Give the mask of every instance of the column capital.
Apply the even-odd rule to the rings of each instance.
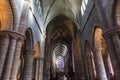
[[[21,41],[25,39],[25,36],[22,34],[18,32],[14,31],[6,30],[8,31],[1,31],[0,34],[1,35],[3,36],[3,34],[5,38],[5,36],[16,39],[17,40]]]
[[[25,49],[25,55],[30,55],[35,53],[36,52],[32,49]]]
[[[120,32],[120,28],[118,26],[117,28],[113,28],[108,30],[103,33],[103,37],[106,38],[111,36],[115,34],[115,33],[119,33]]]
[[[4,33],[4,34],[0,32],[0,39],[9,38],[9,35],[6,33]]]

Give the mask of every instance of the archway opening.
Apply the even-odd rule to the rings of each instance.
[[[54,79],[58,78],[56,79],[72,78],[71,79],[74,77],[75,69],[75,60],[74,55],[78,54],[74,52],[78,52],[77,51],[73,51],[73,47],[75,47],[74,44],[76,45],[75,42],[77,38],[76,37],[77,28],[74,23],[71,19],[63,15],[59,15],[57,16],[51,20],[51,21],[48,25],[46,31],[47,32],[46,35],[47,35],[46,38],[47,47],[46,51],[48,52],[46,56],[47,56],[49,64],[50,71],[51,72],[47,75],[51,77],[50,78]],[[62,66],[62,62],[64,63],[63,72],[63,74],[61,75],[62,72],[57,72],[57,64],[54,63],[57,57],[61,55],[62,57],[63,55],[63,60],[65,61],[60,61]],[[77,66],[79,64],[78,62]],[[57,54],[59,55],[54,55]],[[75,48],[74,50],[76,50]],[[47,63],[46,65],[48,65]],[[56,76],[57,74],[57,78]],[[59,78],[58,76],[59,74]],[[48,79],[47,77],[46,79]],[[48,50],[50,51],[47,51]]]

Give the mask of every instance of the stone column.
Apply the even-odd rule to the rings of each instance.
[[[39,76],[38,74],[39,78],[38,80],[43,80],[43,62],[44,58],[40,57],[39,64]]]
[[[92,59],[91,52],[87,52],[86,55],[87,53],[87,58],[88,68],[89,80],[93,80],[94,79],[93,66]]]
[[[107,43],[110,56],[113,67],[115,76],[116,78],[116,80],[119,80],[120,78],[120,64],[117,53],[116,52],[113,40],[113,38],[109,36],[110,37],[106,37],[106,41]]]
[[[40,67],[39,75],[39,79],[37,80],[44,80],[44,68],[45,70],[44,62],[44,58],[45,52],[44,54],[45,50],[45,37],[43,37],[44,39],[42,42],[41,46],[40,57],[39,67],[40,65],[39,69]]]
[[[80,51],[76,50],[78,48],[74,47],[72,48],[74,49],[72,49],[74,53],[74,57],[75,65],[75,80],[84,80],[84,71],[83,64],[82,55]]]
[[[114,74],[113,73],[112,67],[110,59],[109,54],[103,58],[104,60],[106,70],[108,79],[110,77],[110,73]]]
[[[113,35],[113,40],[115,47],[115,48],[119,61],[120,64],[120,41],[119,37],[117,33],[116,33],[114,34]]]
[[[45,57],[44,62],[43,67],[44,65],[43,74],[43,80],[49,80],[49,61],[48,63],[49,59],[50,51],[48,44],[45,48],[45,52],[44,55],[46,58]]]
[[[109,72],[113,74],[114,74],[113,67],[111,61],[111,59],[109,53],[108,54],[108,59],[107,60],[109,68]]]
[[[109,78],[110,72],[109,73],[109,68],[108,63],[109,65],[108,61],[108,57],[103,56],[103,59],[105,67],[107,77]]]
[[[88,70],[87,57],[85,53],[84,54],[83,58],[84,60],[84,72],[85,80],[89,80],[89,74]]]
[[[35,73],[35,80],[40,80],[38,79],[39,71],[39,66],[40,68],[39,63],[39,59],[37,57],[35,60],[36,65],[35,63],[36,66],[34,67]]]
[[[120,37],[119,39],[120,28],[116,27],[116,28],[109,29],[108,31],[104,32],[104,34],[103,35],[106,41],[108,48],[109,53],[113,67],[114,72],[116,79],[117,80],[119,80],[120,78]]]
[[[0,80],[1,78],[3,69],[6,57],[6,56],[8,49],[9,43],[9,39],[8,34],[4,33],[6,34],[0,34]]]
[[[17,75],[18,69],[20,62],[20,57],[21,49],[22,45],[23,37],[20,36],[20,38],[18,38],[16,48],[14,57],[13,62],[12,66],[13,64],[11,72],[10,80],[17,80]]]
[[[21,78],[21,80],[32,80],[32,76],[33,62],[34,54],[34,50],[25,50],[24,61],[24,66]]]
[[[16,38],[15,37],[11,37],[9,46],[6,58],[4,69],[3,71],[1,80],[9,80],[10,78],[10,77],[12,66],[13,59],[15,51],[16,45]]]
[[[102,48],[96,47],[94,49],[93,47],[93,52],[95,64],[97,77],[98,80],[108,80],[107,77],[104,65],[101,51]]]

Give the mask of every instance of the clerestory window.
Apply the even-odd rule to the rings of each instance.
[[[88,0],[82,0],[81,9],[81,15],[83,16],[86,9],[87,3],[88,5]]]

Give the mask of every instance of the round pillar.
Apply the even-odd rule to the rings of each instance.
[[[94,49],[93,47],[93,52],[95,64],[96,69],[97,79],[102,80],[108,80],[107,77],[104,65],[101,51],[102,48],[98,48],[100,47],[96,48],[96,46]]]
[[[116,80],[119,80],[120,78],[119,73],[120,75],[120,53],[119,55],[120,51],[120,41],[119,36],[118,36],[120,32],[120,28],[113,28],[105,32],[104,33],[103,35],[106,41],[108,48],[109,53],[111,60],[114,72],[114,73]]]
[[[13,64],[11,72],[10,80],[17,80],[17,76],[18,70],[19,65],[17,64],[20,64],[20,57],[21,49],[22,45],[23,37],[19,37],[21,38],[18,38],[16,48],[14,57],[13,62]]]
[[[33,62],[34,54],[34,50],[25,50],[24,60],[25,62],[24,61],[24,66],[22,74],[21,80],[32,80],[32,76]]]
[[[11,37],[9,46],[8,51],[6,58],[4,69],[3,71],[1,80],[9,80],[11,72],[13,59],[15,51],[16,45],[16,39],[12,37]]]
[[[9,42],[9,38],[8,34],[5,33],[3,34],[0,33],[0,78],[1,80],[1,76],[2,74],[5,61],[7,52],[8,50]]]
[[[113,67],[115,76],[117,80],[119,80],[120,78],[119,73],[120,75],[120,65],[116,51],[114,45],[112,38],[110,38],[110,37],[106,39],[106,41],[107,43],[110,56]]]

